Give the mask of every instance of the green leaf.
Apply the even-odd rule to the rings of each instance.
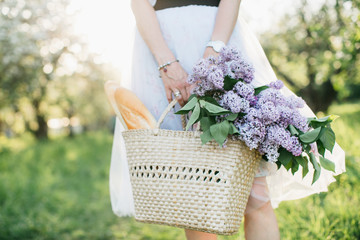
[[[226,120],[224,121],[210,126],[210,132],[213,137],[214,137],[215,141],[219,143],[220,147],[223,144],[229,133],[230,127],[230,125],[228,121]]]
[[[237,113],[233,113],[231,114],[227,116],[226,115],[226,119],[230,121],[234,121],[238,116],[238,114]]]
[[[291,159],[290,160],[285,166],[284,164],[284,166],[287,171],[291,168],[293,163]]]
[[[288,152],[286,149],[282,148],[280,148],[279,153],[280,154],[278,160],[279,161],[280,161],[285,168],[289,165],[289,161],[290,163],[293,155],[291,154],[293,153]],[[288,171],[288,168],[287,169]]]
[[[303,158],[305,162],[306,160],[306,163],[303,167],[302,174],[302,178],[304,178],[307,174],[309,172],[308,163],[308,158],[304,156]]]
[[[307,165],[307,159],[305,159],[301,156],[294,156],[294,160],[295,159],[297,163],[303,167]]]
[[[199,101],[203,104],[203,105],[206,110],[213,114],[220,115],[228,113],[230,113],[232,112],[228,110],[213,104],[202,100]],[[204,102],[201,102],[202,101]]]
[[[239,133],[238,129],[237,129],[233,123],[230,123],[230,127],[229,134],[232,134]]]
[[[224,90],[228,91],[233,89],[234,86],[239,80],[234,79],[230,77],[227,74],[224,79]]]
[[[291,134],[291,135],[295,135],[298,136],[299,135],[299,131],[292,125],[289,125],[288,127]]]
[[[318,118],[313,118],[309,120],[309,123],[311,127],[316,128],[321,126],[325,126],[333,121],[340,116],[337,115],[330,115],[322,118],[316,119]]]
[[[202,131],[207,131],[213,123],[209,117],[202,117],[200,121],[200,124]]]
[[[197,95],[195,94],[193,94],[191,95],[190,96],[188,99],[188,102],[192,100],[193,98],[197,98]]]
[[[188,130],[190,126],[194,124],[198,119],[200,115],[200,107],[199,103],[196,103],[195,107],[186,126],[186,130]]]
[[[254,88],[255,92],[255,95],[257,95],[262,91],[270,87],[265,85],[263,86],[259,86],[261,87]]]
[[[311,146],[308,144],[303,144],[303,148],[308,152],[311,150]]]
[[[326,158],[322,156],[319,156],[320,160],[320,163],[323,168],[327,170],[331,171],[335,173],[335,166],[334,162],[333,162]]]
[[[314,142],[318,139],[321,129],[321,127],[317,128],[303,134],[299,135],[299,139],[303,142],[306,143],[310,143]]]
[[[199,100],[195,97],[192,97],[191,100],[188,101],[186,105],[183,106],[180,110],[175,113],[176,114],[185,114],[194,109],[195,106],[198,101]]]
[[[310,160],[314,168],[314,172],[312,184],[316,182],[320,176],[321,170],[320,165],[317,161],[315,156],[311,151],[309,155],[310,156]]]
[[[208,130],[204,131],[200,136],[202,143],[203,144],[205,144],[213,139],[213,135],[212,137],[211,133],[209,128]]]
[[[292,164],[291,171],[293,175],[297,172],[299,168],[299,164],[294,157],[294,155],[292,159]]]
[[[294,156],[294,157],[298,164],[302,166],[302,177],[304,178],[307,174],[309,172],[308,165],[308,158],[304,156]]]
[[[308,124],[309,123],[313,120],[316,120],[318,118],[314,117],[308,117],[307,120]]]
[[[320,141],[322,142],[323,146],[331,152],[332,152],[333,149],[335,144],[335,134],[331,128],[323,128],[325,129],[323,133],[320,137]]]
[[[208,96],[204,96],[199,99],[204,100],[218,106],[220,106],[216,100],[212,97]]]
[[[325,148],[322,143],[320,139],[319,139],[316,141],[318,152],[320,155],[324,156],[325,152]]]

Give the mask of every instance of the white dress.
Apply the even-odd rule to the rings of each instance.
[[[179,60],[186,72],[191,73],[192,66],[203,56],[206,44],[210,39],[214,25],[217,11],[217,7],[191,5],[182,7],[170,8],[156,11],[162,33],[169,48]],[[328,150],[325,156],[336,163],[336,174],[322,169],[321,176],[315,184],[311,185],[312,177],[312,168],[303,180],[301,174],[301,168],[294,176],[283,168],[276,171],[276,166],[265,162],[262,163],[257,173],[257,177],[265,176],[269,192],[269,197],[274,208],[278,207],[280,201],[298,199],[316,193],[326,191],[329,184],[335,180],[333,176],[345,172],[345,153],[336,142],[332,155]],[[135,35],[131,74],[131,90],[138,96],[157,120],[168,104],[162,80],[159,76],[155,59],[137,30]],[[117,118],[115,127],[110,170],[110,191],[112,208],[114,213],[119,216],[134,216],[134,205],[132,191],[125,152],[125,147],[121,133],[124,129]],[[253,82],[255,86],[265,85],[277,79],[258,41],[240,15],[228,44],[237,47],[255,68],[255,78]],[[180,116],[170,112],[160,128],[182,130]],[[304,116],[309,117],[316,116],[307,105],[300,110]],[[267,200],[263,193],[252,191],[252,195],[259,200]],[[284,86],[281,92],[286,96],[295,94]],[[154,6],[156,0],[149,0]],[[180,108],[177,104],[175,111]]]

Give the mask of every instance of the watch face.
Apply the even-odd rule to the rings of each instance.
[[[216,52],[220,52],[221,48],[225,45],[220,41],[215,41],[213,44],[213,48]]]
[[[213,46],[214,50],[217,52],[219,52],[221,50],[222,44],[218,42],[215,42]]]

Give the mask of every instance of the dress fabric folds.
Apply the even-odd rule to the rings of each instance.
[[[191,5],[181,7],[169,8],[156,11],[162,33],[169,48],[179,60],[186,72],[191,73],[192,67],[203,55],[207,43],[210,39],[215,22],[218,7],[208,6]],[[312,168],[304,179],[302,179],[301,168],[294,176],[283,168],[277,170],[276,165],[263,161],[256,175],[253,189],[254,197],[260,200],[270,198],[272,206],[276,209],[281,201],[297,199],[316,193],[327,191],[328,185],[335,180],[333,176],[345,172],[345,152],[336,142],[333,153],[326,151],[326,157],[336,163],[336,174],[322,169],[321,175],[318,181],[312,185]],[[131,77],[131,89],[141,100],[157,120],[168,104],[162,80],[157,69],[158,65],[146,44],[137,30],[135,30],[134,47],[132,56]],[[119,120],[116,119],[110,169],[110,193],[113,212],[119,216],[134,216],[134,204],[124,142],[121,133],[124,129]],[[276,76],[259,42],[240,15],[231,37],[227,45],[238,48],[255,69],[255,78],[253,82],[254,86],[261,86],[277,80]],[[181,107],[177,104],[173,110],[166,117],[161,127],[165,129],[182,130],[181,116],[173,114]],[[264,193],[259,193],[254,186],[258,181],[261,190],[264,183],[256,179],[266,179],[268,187]],[[303,116],[313,117],[316,116],[306,104],[300,111]],[[295,94],[285,86],[281,90],[286,97]],[[150,1],[153,6],[155,1]]]

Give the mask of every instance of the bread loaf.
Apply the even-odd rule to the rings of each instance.
[[[127,89],[122,87],[118,82],[114,81],[108,81],[104,84],[104,88],[109,101],[113,110],[124,127],[126,129],[146,129],[155,128],[156,124],[156,120],[145,106],[141,101],[134,93]]]
[[[115,90],[115,101],[118,108],[129,130],[130,129],[151,129],[156,127],[156,120],[146,107],[136,95],[131,91],[122,87],[120,87]]]

